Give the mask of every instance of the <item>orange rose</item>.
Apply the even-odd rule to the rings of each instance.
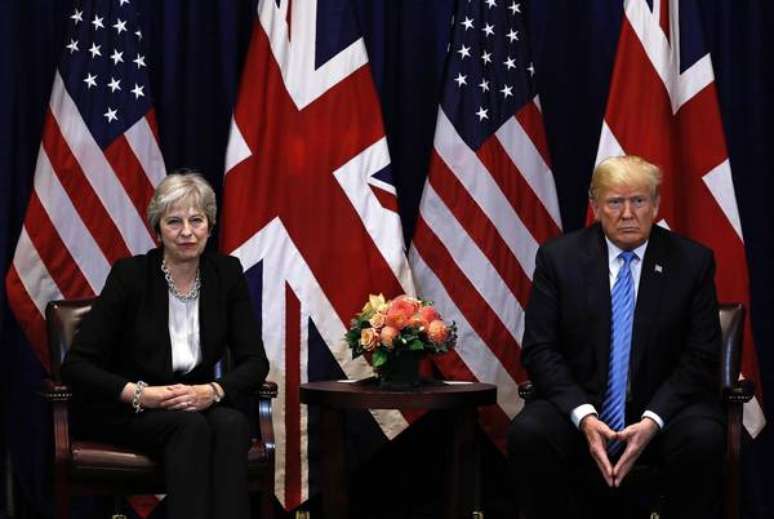
[[[429,324],[427,332],[428,337],[430,341],[436,344],[441,344],[447,339],[449,334],[449,330],[447,326],[443,321],[439,320],[434,320]]]
[[[392,350],[394,346],[394,340],[398,337],[400,333],[398,329],[390,326],[385,326],[382,330],[380,335],[382,344],[389,350]]]
[[[374,350],[380,341],[380,337],[376,330],[372,328],[366,328],[361,330],[360,344],[366,351],[370,351]]]
[[[418,314],[428,323],[437,320],[441,319],[440,315],[436,309],[432,306],[426,306],[419,309]]]
[[[397,298],[390,306],[387,312],[386,324],[400,330],[409,325],[411,317],[416,312],[413,304],[405,298],[403,299]]]
[[[421,314],[415,314],[410,321],[410,325],[418,329],[425,329],[429,326],[429,321],[424,318]]]
[[[405,305],[410,306],[411,310],[411,314],[417,313],[421,307],[421,301],[415,298],[406,295],[402,295],[397,297],[393,300],[393,304],[400,303],[401,305]]]

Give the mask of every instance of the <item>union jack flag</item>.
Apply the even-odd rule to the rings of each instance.
[[[639,155],[659,165],[664,173],[661,197],[659,224],[700,241],[713,249],[717,263],[716,284],[720,301],[741,302],[749,309],[748,273],[740,219],[719,108],[711,58],[703,39],[698,0],[627,0],[597,157],[597,163],[609,156],[627,153]],[[755,381],[760,396],[760,379],[748,311],[746,320],[742,361],[742,376]],[[744,425],[753,437],[764,427],[766,418],[756,397],[744,408]]]
[[[267,0],[260,2],[234,111],[226,159],[221,249],[240,258],[251,285],[266,351],[271,363],[270,378],[278,383],[279,392],[274,414],[276,446],[276,496],[286,509],[295,508],[314,492],[316,474],[312,466],[320,454],[314,439],[314,414],[299,404],[299,383],[328,378],[363,378],[373,373],[364,358],[353,359],[343,339],[349,320],[360,310],[370,292],[381,292],[390,297],[402,292],[414,293],[405,253],[395,191],[380,110],[364,44],[348,4],[315,1]],[[372,415],[385,437],[392,438],[405,428],[408,421],[397,411],[373,411]]]
[[[496,384],[498,405],[480,410],[481,424],[504,453],[507,425],[523,405],[516,384],[528,378],[519,360],[524,324],[524,310],[529,294],[537,249],[542,242],[561,232],[559,207],[534,80],[535,69],[532,62],[524,20],[528,2],[460,1],[452,21],[453,33],[448,52],[444,88],[438,113],[429,173],[423,192],[418,222],[409,255],[418,292],[434,301],[443,315],[457,322],[460,331],[457,350],[435,361],[444,376],[459,380],[475,380]]]

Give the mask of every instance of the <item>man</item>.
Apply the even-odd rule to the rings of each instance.
[[[711,518],[717,511],[725,437],[724,415],[720,403],[718,369],[721,343],[712,251],[653,224],[659,211],[661,170],[637,156],[607,158],[594,171],[589,194],[596,224],[547,243],[538,250],[531,297],[527,308],[522,360],[539,395],[513,420],[509,432],[509,455],[522,504],[529,517],[581,517],[592,503],[595,516],[622,517],[626,508],[626,478],[635,462],[642,459],[664,464],[666,483],[665,517]],[[585,467],[591,477],[577,477]]]

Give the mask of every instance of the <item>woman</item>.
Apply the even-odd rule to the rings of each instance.
[[[148,224],[157,234],[161,246],[145,254],[121,260],[113,266],[101,294],[82,323],[62,367],[62,378],[73,387],[78,422],[87,425],[78,429],[84,435],[142,450],[158,458],[164,466],[167,486],[167,510],[169,519],[214,518],[247,518],[249,514],[247,483],[247,453],[250,442],[247,418],[232,405],[264,380],[268,367],[240,263],[236,258],[204,251],[216,219],[216,199],[211,186],[198,174],[170,174],[159,184],[147,209]],[[215,365],[229,348],[234,369],[219,377],[215,373]]]

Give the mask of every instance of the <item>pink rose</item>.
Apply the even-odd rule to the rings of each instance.
[[[447,340],[449,334],[449,330],[446,324],[441,320],[433,320],[429,325],[427,330],[427,334],[430,341],[436,344],[441,344]]]
[[[376,312],[369,320],[369,322],[373,328],[380,329],[385,325],[386,321],[386,317],[384,313]]]
[[[380,337],[376,330],[372,328],[365,328],[361,330],[360,344],[366,351],[370,351],[374,350],[380,341]]]
[[[400,332],[399,330],[393,327],[389,326],[385,326],[382,330],[380,335],[382,344],[389,350],[392,350],[394,347],[394,340],[399,336]]]
[[[428,323],[437,320],[441,319],[440,315],[436,309],[432,306],[425,306],[419,309],[418,314]]]
[[[408,325],[412,316],[415,312],[414,306],[409,300],[397,298],[390,306],[387,312],[386,324],[400,330]]]

